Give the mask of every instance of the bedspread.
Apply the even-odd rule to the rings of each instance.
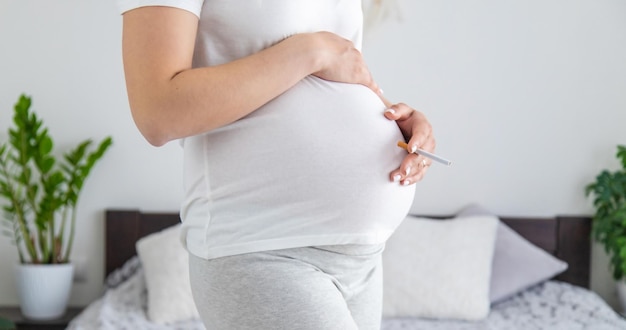
[[[626,320],[621,317],[596,294],[590,290],[559,281],[547,281],[524,291],[513,297],[492,306],[489,316],[484,320],[477,322],[469,322],[449,320],[430,320],[410,318],[401,318],[389,320],[384,320],[382,330],[415,330],[419,329],[440,330],[537,330],[541,329],[558,330],[611,330],[626,329]]]
[[[615,330],[626,329],[626,321],[609,307],[598,295],[589,290],[558,281],[547,281],[493,306],[488,317],[482,321],[472,322],[449,320],[435,320],[411,318],[384,319],[381,330],[410,330],[414,329],[451,330],[514,330],[518,329],[529,330],[537,329],[566,330],[586,329],[591,330]],[[199,320],[190,320],[167,326],[150,323],[146,316],[146,308],[147,294],[143,271],[139,266],[134,273],[117,285],[106,290],[101,298],[92,303],[68,325],[70,330],[122,329],[169,330],[175,329],[188,330],[201,330],[205,329]]]

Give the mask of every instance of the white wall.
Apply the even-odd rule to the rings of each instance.
[[[591,203],[584,195],[584,186],[592,181],[602,168],[617,169],[618,165],[615,155],[617,144],[626,144],[626,2],[619,0],[528,0],[522,1],[476,0],[418,1],[399,1],[402,20],[380,25],[371,31],[364,50],[377,80],[391,100],[403,101],[427,113],[436,131],[438,153],[453,160],[453,167],[433,166],[425,180],[418,185],[413,211],[426,214],[450,213],[467,203],[478,202],[500,215],[518,215],[593,214]],[[607,258],[597,245],[593,249],[592,269],[592,287],[613,305],[617,306],[614,284],[607,268]]]
[[[113,136],[114,144],[88,178],[79,202],[77,238],[72,259],[86,264],[88,281],[74,285],[70,304],[85,305],[101,294],[103,277],[103,210],[111,207],[153,210],[176,210],[182,197],[181,184],[181,149],[174,143],[159,149],[149,146],[138,133],[131,118],[127,103],[121,59],[121,17],[117,14],[114,1],[88,0],[0,0],[0,140],[6,140],[6,131],[11,122],[13,105],[23,91],[33,97],[33,108],[46,122],[60,152],[65,151],[87,137],[98,141],[108,135]],[[14,249],[3,236],[0,245],[0,305],[14,304],[18,303],[11,264],[18,259]]]
[[[405,102],[427,113],[434,127],[438,143],[437,152],[455,161],[451,168],[434,165],[425,180],[419,184],[413,211],[424,214],[450,214],[469,202],[477,202],[501,215],[591,214],[593,210],[582,189],[602,168],[618,168],[614,155],[618,143],[626,144],[626,2],[621,0],[431,1],[399,0],[402,21],[387,21],[371,30],[365,40],[364,52],[378,81],[390,99]],[[137,132],[130,116],[125,95],[120,46],[121,20],[112,1],[80,0],[1,0],[0,5],[0,110],[0,139],[5,140],[13,105],[22,91],[33,96],[34,110],[45,119],[61,152],[85,138],[99,139],[112,134],[115,143],[88,180],[80,200],[78,236],[73,256],[88,267],[87,282],[75,284],[70,304],[85,305],[100,295],[103,269],[103,212],[105,208],[138,207],[145,210],[176,210],[181,199],[180,150],[175,142],[158,149],[148,146]],[[15,251],[4,237],[0,243],[0,305],[17,304],[11,264],[16,261]],[[594,289],[615,306],[614,285],[607,270],[606,256],[594,245],[592,279]]]

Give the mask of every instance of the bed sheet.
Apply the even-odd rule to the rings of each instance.
[[[589,290],[558,281],[547,281],[493,306],[488,317],[482,321],[472,322],[449,320],[434,320],[414,318],[383,319],[382,330],[492,330],[530,330],[539,329],[562,330],[626,330],[626,320],[618,314],[596,294]],[[108,278],[108,287],[102,297],[92,303],[68,325],[69,330],[106,330],[133,329],[156,330],[206,330],[199,320],[190,320],[166,326],[152,323],[146,318],[147,294],[143,270],[136,264],[129,263],[123,270]]]
[[[409,318],[402,318],[384,320],[382,330],[415,330],[419,329],[440,330],[541,330],[545,329],[554,330],[626,330],[626,320],[618,314],[603,300],[595,293],[587,289],[558,281],[546,281],[492,306],[491,311],[486,319],[476,322],[468,322],[449,320],[432,320]]]

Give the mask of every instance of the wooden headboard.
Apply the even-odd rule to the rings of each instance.
[[[559,216],[552,218],[522,217],[500,217],[501,220],[529,241],[569,264],[569,268],[555,279],[575,284],[582,287],[589,288],[590,282],[590,258],[591,242],[590,238],[591,222],[590,217],[572,216]],[[136,254],[135,243],[142,237],[176,224],[180,222],[179,213],[148,213],[137,210],[106,210],[105,249],[105,270],[107,275],[124,264],[129,259]]]

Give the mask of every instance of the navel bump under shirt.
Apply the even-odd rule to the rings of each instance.
[[[413,201],[415,186],[402,186],[389,180],[389,173],[399,166],[407,152],[395,146],[403,137],[396,124],[383,116],[385,106],[374,92],[361,85],[332,82],[309,76],[249,115],[229,125],[183,140],[185,197],[181,209],[183,232],[182,239],[190,253],[206,259],[252,252],[308,246],[348,244],[382,244],[404,219]],[[193,61],[193,67],[220,65],[255,53],[297,33],[321,31],[330,31],[352,41],[360,48],[362,36],[362,17],[361,0],[118,0],[122,12],[142,6],[156,5],[177,7],[192,12],[200,19]]]

